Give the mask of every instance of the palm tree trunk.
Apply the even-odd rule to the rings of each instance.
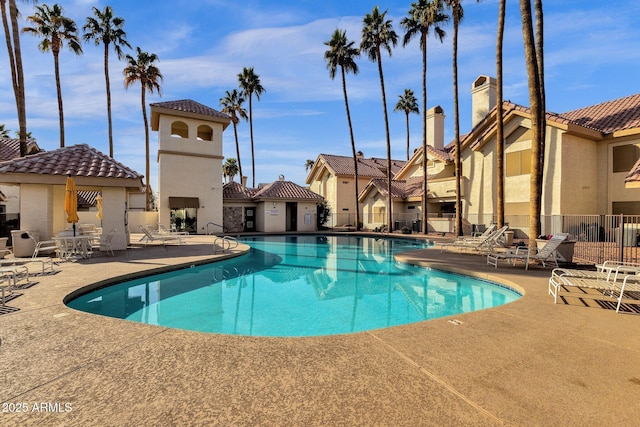
[[[254,144],[253,134],[252,115],[252,94],[250,91],[249,96],[249,113],[250,135],[251,146],[252,168],[252,188],[256,188],[255,185],[255,167]]]
[[[242,184],[242,181],[243,175],[241,166],[240,153],[238,136],[237,129],[237,117],[233,116],[232,119],[234,127],[234,132],[236,148],[238,165],[240,177],[240,180]]]
[[[423,155],[422,160],[423,178],[422,186],[423,190],[422,205],[422,233],[426,235],[428,232],[427,198],[428,194],[427,159],[427,87],[426,83],[427,65],[427,32],[421,32],[422,42],[422,95],[423,99],[422,116],[422,143]]]
[[[112,123],[111,104],[110,83],[108,67],[109,61],[109,43],[104,43],[104,65],[105,75],[106,91],[107,103],[108,125],[109,156],[112,158],[114,157],[113,152],[113,146]]]
[[[387,187],[388,195],[387,229],[390,234],[393,230],[392,225],[392,180],[391,157],[391,148],[389,127],[384,80],[381,57],[381,50],[378,45],[377,50],[378,67],[380,79],[381,87],[383,109],[385,122],[385,128],[387,152],[387,177],[388,183]]]
[[[456,232],[458,236],[463,236],[462,223],[462,209],[461,192],[462,172],[460,134],[458,96],[458,75],[457,62],[458,40],[458,20],[455,16],[454,19],[453,50],[453,75],[454,97],[454,129],[455,151],[456,188]]]
[[[496,60],[497,96],[496,125],[497,123],[496,134],[496,162],[497,184],[497,225],[500,229],[504,224],[504,136],[503,111],[502,107],[503,99],[503,71],[502,66],[505,12],[506,6],[506,0],[500,0],[499,4],[498,31],[496,47]]]
[[[410,135],[409,116],[409,112],[405,112],[406,116],[406,126],[407,142],[406,153],[407,161],[409,160],[410,156],[409,157],[410,151]]]
[[[60,146],[62,149],[65,145],[64,130],[64,122],[63,103],[62,99],[60,79],[59,66],[59,59],[58,54],[54,49],[54,64],[56,85],[58,102],[59,116],[60,138]]]
[[[145,211],[151,211],[150,201],[151,197],[150,176],[150,158],[149,135],[149,130],[147,114],[146,109],[146,81],[141,81],[142,92],[141,95],[141,102],[144,126],[145,128],[145,152],[146,156],[145,171],[146,184],[145,199]]]
[[[522,20],[522,25],[528,80],[531,116],[531,130],[532,134],[531,147],[530,199],[530,220],[529,243],[529,248],[535,248],[536,242],[535,240],[540,233],[540,199],[538,196],[541,184],[539,171],[540,167],[540,128],[539,124],[540,118],[540,88],[538,66],[534,40],[530,0],[520,0],[520,8]]]
[[[0,4],[9,60],[11,70],[12,82],[16,104],[19,127],[20,151],[20,156],[24,157],[27,151],[26,132],[26,115],[23,70],[22,66],[20,42],[18,22],[18,11],[14,0],[10,0],[9,5],[9,12],[11,20],[11,31],[9,28],[6,11],[6,0],[1,0]]]
[[[544,61],[543,12],[541,0],[534,0],[534,7],[536,23],[535,37],[539,84],[539,120],[538,124],[539,130],[539,141],[540,145],[539,152],[540,157],[538,170],[539,178],[539,187],[537,197],[539,201],[541,212],[541,206],[543,187],[543,180],[544,162],[546,139],[546,102],[544,76]],[[538,226],[541,230],[540,220],[540,216],[538,216]]]
[[[352,151],[353,158],[354,164],[354,174],[355,196],[356,225],[356,230],[359,231],[361,222],[360,215],[359,201],[358,170],[358,161],[352,124],[349,107],[347,91],[346,86],[346,80],[345,71],[343,66],[341,66],[342,82],[343,92],[345,101],[345,105],[347,117],[349,128]]]

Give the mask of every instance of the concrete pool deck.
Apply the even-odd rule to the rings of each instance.
[[[77,288],[123,275],[135,275],[150,270],[212,259],[212,237],[192,236],[184,246],[152,246],[117,252],[114,258],[99,253],[93,259],[61,263],[57,274],[34,277],[38,284],[22,291],[23,295],[7,304],[21,310],[0,316],[0,425],[156,426],[161,425],[410,425],[566,425],[638,425],[637,403],[640,396],[640,314],[621,314],[593,303],[597,296],[555,305],[546,285],[551,269],[501,266],[498,270],[487,266],[482,256],[442,252],[436,248],[401,254],[399,260],[470,274],[518,287],[526,294],[516,302],[487,310],[397,327],[348,335],[307,338],[261,338],[205,334],[136,323],[79,312],[65,307],[62,299]]]

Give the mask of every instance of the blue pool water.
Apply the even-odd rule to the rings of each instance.
[[[68,302],[70,307],[87,312],[145,323],[204,332],[256,336],[314,336],[350,333],[410,323],[488,308],[508,303],[521,297],[517,292],[498,285],[464,276],[400,264],[393,260],[394,253],[426,247],[426,243],[416,240],[375,238],[348,236],[265,236],[242,239],[253,248],[248,254],[233,259],[138,279],[96,290]]]

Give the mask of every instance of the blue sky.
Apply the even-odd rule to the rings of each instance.
[[[287,179],[303,185],[306,177],[305,162],[321,153],[352,155],[340,79],[331,80],[323,58],[326,42],[337,27],[346,30],[348,38],[359,45],[362,19],[377,4],[371,1],[251,0],[154,1],[148,2],[125,0],[105,2],[81,0],[58,2],[81,29],[93,5],[101,9],[108,4],[124,19],[130,45],[159,55],[158,65],[164,76],[161,96],[147,96],[148,103],[189,98],[217,109],[224,92],[237,87],[237,74],[246,66],[253,66],[266,90],[259,102],[254,101],[254,133],[257,183],[273,182],[282,173]],[[610,2],[579,0],[545,0],[545,65],[548,110],[559,113],[640,92],[640,2],[634,0]],[[86,143],[108,154],[107,127],[102,48],[85,43],[83,56],[76,57],[66,49],[60,54],[65,118],[66,145]],[[465,13],[459,36],[460,123],[463,134],[470,129],[470,90],[473,80],[481,74],[495,75],[495,47],[497,16],[497,0],[464,1]],[[57,106],[52,54],[37,51],[38,38],[23,33],[22,40],[26,83],[28,126],[42,148],[50,150],[59,147]],[[379,79],[376,65],[363,56],[358,61],[360,74],[346,77],[357,149],[369,156],[387,157]],[[114,158],[144,174],[144,139],[139,86],[124,90],[122,71],[125,65],[112,54],[110,69],[114,123]],[[391,57],[383,56],[393,158],[406,158],[405,114],[393,112],[397,97],[407,87],[420,96],[421,57],[417,40],[404,48],[399,43]],[[442,105],[446,116],[446,143],[453,138],[453,94],[451,62],[451,26],[443,44],[431,37],[428,47],[428,106]],[[505,99],[524,105],[529,105],[518,1],[508,0],[504,55]],[[13,131],[18,128],[5,48],[0,51],[0,121]],[[403,33],[399,23],[409,9],[411,0],[378,2],[382,10],[387,9],[401,40]],[[243,172],[251,177],[249,127],[244,121],[239,127]],[[157,133],[151,132],[151,185],[157,190],[156,161]],[[419,115],[411,115],[411,149],[420,145],[421,129]],[[236,158],[232,126],[224,132],[224,155]],[[24,17],[33,13],[31,5],[18,3]]]

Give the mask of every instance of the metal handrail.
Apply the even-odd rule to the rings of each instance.
[[[227,229],[222,225],[212,222],[208,222],[206,225],[207,233],[205,234],[210,235],[214,233],[209,231],[209,227],[210,225],[214,226],[219,227],[222,229],[223,233],[227,233]]]
[[[218,245],[220,246],[222,254],[223,253],[229,250],[234,249],[240,244],[235,238],[228,236],[222,237],[215,237],[213,244],[214,253],[216,252]]]

